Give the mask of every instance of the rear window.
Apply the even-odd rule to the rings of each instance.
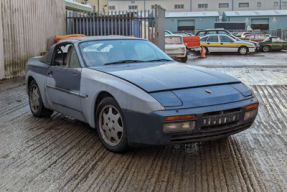
[[[165,44],[182,44],[182,38],[180,37],[165,37]]]
[[[199,32],[196,34],[199,36],[201,36],[205,35],[205,32],[203,31]]]
[[[209,31],[206,33],[210,35],[211,34],[216,34],[216,31]]]

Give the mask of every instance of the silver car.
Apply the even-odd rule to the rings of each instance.
[[[114,152],[124,152],[129,146],[140,145],[163,145],[177,143],[185,143],[218,139],[243,131],[251,126],[257,114],[258,102],[255,96],[249,88],[237,79],[222,73],[203,68],[177,63],[152,43],[143,39],[123,37],[81,37],[62,40],[53,46],[45,56],[31,58],[26,65],[26,83],[30,106],[32,114],[37,117],[48,117],[55,111],[72,117],[89,124],[92,128],[96,128],[101,141],[106,148]]]
[[[255,46],[252,42],[240,41],[231,37],[227,35],[221,34],[218,35],[210,35],[202,37],[201,37],[200,41],[201,46],[204,46],[204,51],[207,52],[237,52],[243,55],[249,53],[257,51]],[[201,51],[201,49],[199,47],[198,49],[194,51]]]

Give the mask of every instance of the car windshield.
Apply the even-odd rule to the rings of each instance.
[[[169,36],[165,37],[165,44],[182,44],[182,38],[180,37]]]
[[[266,42],[270,42],[270,38],[268,37],[263,41]]]
[[[169,61],[173,60],[162,51],[153,44],[148,41],[142,40],[138,40],[133,40],[98,40],[83,42],[79,44],[80,51],[85,62],[88,67],[95,66],[101,66],[107,64],[117,64],[131,62],[131,63],[151,61],[157,61],[164,60]]]

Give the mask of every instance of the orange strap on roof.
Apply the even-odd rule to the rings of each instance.
[[[55,41],[57,42],[63,39],[65,39],[75,37],[86,37],[86,35],[82,34],[70,34],[72,35],[59,36],[55,36]]]

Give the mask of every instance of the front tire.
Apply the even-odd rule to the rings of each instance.
[[[248,53],[248,49],[245,47],[240,47],[239,49],[239,53],[242,55],[246,55]]]
[[[270,47],[268,46],[263,46],[262,51],[265,52],[269,52],[270,51]]]
[[[120,107],[115,99],[111,97],[105,97],[100,103],[97,109],[96,116],[96,128],[100,139],[103,145],[109,150],[116,153],[122,153],[128,150],[128,143],[127,134],[125,126],[124,118]]]
[[[187,53],[186,56],[182,58],[181,57],[181,62],[184,63],[186,63],[188,58]]]
[[[48,117],[52,115],[53,111],[44,107],[43,101],[40,93],[39,88],[35,80],[32,80],[29,86],[29,103],[31,111],[33,115],[33,116],[38,117]]]

